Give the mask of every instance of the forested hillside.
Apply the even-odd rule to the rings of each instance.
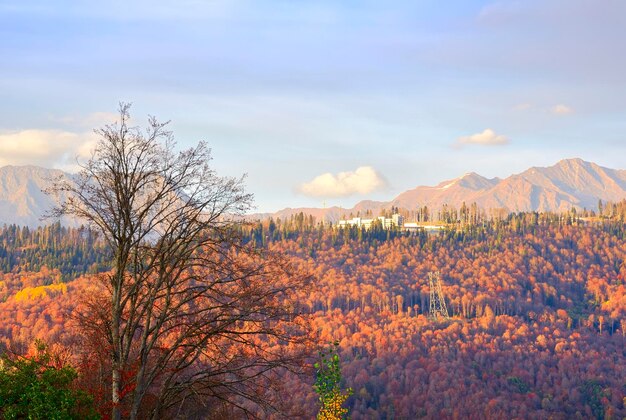
[[[623,202],[600,216],[581,219],[574,213],[560,214],[520,213],[501,219],[458,221],[439,234],[405,233],[400,231],[339,229],[317,224],[314,219],[300,215],[285,221],[273,220],[253,225],[243,232],[245,240],[288,256],[300,272],[314,274],[315,289],[300,293],[300,310],[311,314],[315,342],[322,344],[339,340],[344,382],[355,390],[348,402],[352,418],[587,418],[623,418],[626,414],[626,234]],[[14,240],[4,242],[3,261],[11,261],[0,278],[0,333],[5,344],[26,343],[36,337],[73,348],[76,333],[69,317],[76,304],[75,297],[97,283],[88,276],[72,281],[72,277],[105,267],[84,243],[90,234],[57,230],[43,241],[31,239],[17,246]],[[312,389],[313,376],[285,374],[286,399],[307,419],[317,411],[317,398]],[[427,274],[439,270],[451,319],[428,319],[429,293]],[[8,227],[0,237],[18,238],[20,229]],[[35,261],[29,265],[25,259],[27,250]],[[55,248],[55,258],[44,259]]]
[[[453,225],[448,231],[435,235],[411,235],[390,231],[325,230],[313,227],[307,218],[297,217],[287,223],[258,226],[253,236],[268,242],[267,247],[292,254],[304,270],[311,270],[319,281],[317,294],[302,296],[302,303],[315,314],[314,322],[322,342],[340,340],[346,384],[356,391],[351,400],[353,418],[483,417],[492,418],[623,418],[626,393],[626,285],[626,246],[623,205],[611,207],[611,216],[581,220],[572,213],[566,215],[527,213],[512,215],[505,219]],[[446,298],[452,320],[435,322],[428,319],[429,295],[427,273],[435,269],[442,273]],[[304,384],[291,387],[303,390],[299,395],[314,411],[314,396]],[[302,233],[289,234],[294,228]]]
[[[0,272],[5,273],[31,271],[38,271],[45,267],[49,269],[58,269],[63,279],[68,280],[83,274],[100,272],[107,268],[110,257],[109,253],[104,249],[104,245],[94,232],[85,228],[69,228],[56,223],[51,225],[36,228],[22,227],[15,225],[7,225],[0,227]]]

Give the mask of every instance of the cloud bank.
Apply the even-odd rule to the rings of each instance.
[[[509,144],[509,138],[503,135],[496,134],[494,130],[487,128],[483,132],[474,134],[469,136],[462,136],[457,139],[457,144],[459,145],[474,144],[488,146]]]
[[[34,165],[64,169],[72,169],[76,157],[88,157],[95,140],[93,134],[78,135],[80,134],[59,130],[50,130],[29,129],[15,132],[0,133],[0,166],[11,165]]]
[[[385,180],[375,169],[370,166],[362,166],[353,171],[341,172],[335,175],[331,173],[325,173],[316,177],[309,182],[300,185],[299,191],[304,194],[311,197],[346,197],[355,194],[367,194],[384,188],[388,185]]]

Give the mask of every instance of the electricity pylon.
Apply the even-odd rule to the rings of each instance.
[[[429,272],[428,274],[430,294],[430,302],[429,317],[435,320],[439,318],[449,319],[449,316],[442,288],[440,277],[440,273],[438,272]]]

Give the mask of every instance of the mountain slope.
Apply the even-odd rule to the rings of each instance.
[[[443,182],[433,187],[421,186],[403,193],[396,197],[390,204],[397,207],[410,209],[414,209],[419,206],[427,205],[429,207],[438,208],[445,204],[457,205],[463,202],[470,203],[479,201],[482,193],[494,187],[499,182],[499,178],[488,179],[475,173],[468,173],[459,178],[452,180]]]
[[[533,167],[519,174],[512,175],[504,179],[497,178],[489,179],[472,172],[455,179],[442,182],[435,186],[420,186],[402,193],[389,202],[374,202],[367,200],[359,202],[351,209],[344,209],[343,214],[370,211],[376,214],[383,208],[389,209],[393,206],[412,210],[425,206],[435,209],[447,204],[459,208],[464,201],[467,205],[476,202],[479,207],[487,209],[498,208],[510,211],[566,211],[574,207],[578,209],[596,209],[599,201],[618,201],[626,198],[626,170],[609,169],[580,159],[565,159],[550,167]],[[290,213],[305,212],[310,209],[290,209]],[[316,215],[321,214],[320,209],[316,209]]]
[[[63,171],[32,166],[5,166],[0,169],[0,224],[15,224],[33,227],[49,223],[54,220],[42,220],[43,216],[55,205],[54,199],[46,194],[42,190],[49,186],[52,179],[59,177],[68,177],[69,175]],[[67,225],[76,225],[77,223],[69,219],[65,219],[61,221]]]
[[[550,167],[544,168],[531,168],[519,174],[510,176],[499,183],[492,190],[484,191],[478,204],[484,207],[503,207],[511,211],[565,211],[574,207],[580,209],[584,208],[591,209],[597,208],[598,200],[609,201],[616,201],[626,198],[626,171],[610,169],[579,159],[565,159]]]

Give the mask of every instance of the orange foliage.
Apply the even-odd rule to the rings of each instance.
[[[599,409],[617,419],[625,416],[623,379],[626,375],[626,283],[626,236],[623,227],[542,224],[541,218],[521,215],[519,219],[479,229],[458,230],[431,236],[393,237],[387,240],[353,237],[331,229],[313,229],[281,236],[267,242],[269,249],[288,254],[295,267],[316,276],[316,290],[301,293],[297,304],[301,311],[311,312],[316,339],[322,342],[339,341],[345,385],[354,389],[354,395],[348,399],[352,419],[441,417],[446,418],[588,418]],[[80,293],[93,285],[93,280],[82,278],[62,285],[54,285],[54,273],[4,273],[0,278],[0,335],[7,341],[25,341],[35,337],[72,346],[77,338],[70,319]],[[310,418],[316,411],[316,397],[311,387],[314,378],[284,373],[280,379],[301,416]],[[444,291],[453,320],[437,323],[427,319],[429,291],[426,274],[433,269],[441,271]],[[95,390],[98,370],[88,364],[98,357],[83,359]],[[590,394],[588,383],[599,383],[599,395]],[[103,345],[93,336],[92,348]]]

